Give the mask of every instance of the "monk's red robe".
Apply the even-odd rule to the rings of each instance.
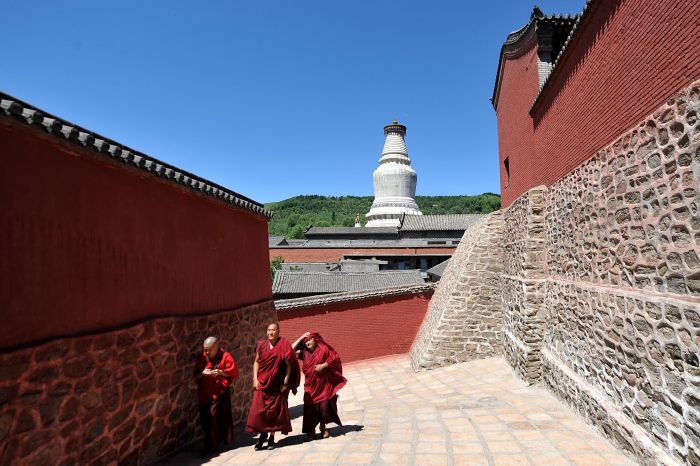
[[[311,352],[304,346],[299,358],[303,360],[303,371],[305,376],[304,389],[304,415],[302,432],[309,434],[314,433],[316,426],[320,423],[326,424],[331,422],[342,425],[337,412],[337,392],[346,384],[347,380],[342,374],[342,363],[339,355],[318,333],[312,332],[306,340],[313,338],[316,342],[316,348]],[[329,366],[320,372],[315,371],[316,365],[325,363]]]
[[[218,369],[225,372],[226,376],[201,375],[198,380],[198,402],[200,413],[200,422],[205,438],[205,448],[217,447],[220,443],[231,444],[233,440],[233,426],[231,408],[231,396],[230,389],[234,378],[238,376],[238,370],[231,354],[220,348],[214,358],[210,358],[206,353],[202,353],[199,357],[195,367],[195,375],[201,374],[204,369]]]
[[[259,341],[256,350],[258,354],[258,371],[257,376],[260,388],[254,392],[246,427],[246,431],[259,433],[268,432],[275,432],[279,431],[286,435],[292,430],[288,407],[288,397],[290,389],[295,394],[300,381],[300,370],[294,352],[288,340],[280,338],[274,347],[270,348],[268,339]],[[283,393],[281,389],[286,371],[286,361],[290,361],[291,369],[288,384],[288,390]]]

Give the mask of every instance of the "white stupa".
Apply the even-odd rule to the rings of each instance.
[[[401,215],[423,215],[415,200],[417,177],[416,172],[412,169],[404,139],[406,132],[406,127],[395,120],[393,123],[384,127],[386,138],[379,164],[373,175],[375,197],[371,209],[366,215],[368,222],[365,227],[373,227],[399,226]]]

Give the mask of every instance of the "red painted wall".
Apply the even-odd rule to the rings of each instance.
[[[285,262],[337,262],[343,259],[343,255],[348,254],[389,255],[399,255],[403,254],[407,255],[430,254],[452,254],[456,248],[448,247],[444,248],[349,248],[345,249],[335,248],[269,248],[269,260],[281,255]]]
[[[267,252],[267,223],[264,218],[170,184],[133,168],[103,160],[93,152],[3,117],[0,121],[0,200],[0,243],[2,250],[0,265],[0,293],[3,323],[0,327],[0,347],[10,347],[51,337],[79,334],[121,325],[149,317],[196,314],[228,309],[272,299]]]
[[[426,293],[389,296],[385,298],[377,298],[286,310],[279,310],[277,314],[280,322],[282,335],[293,341],[308,330],[318,331],[340,354],[343,362],[349,362],[393,354],[407,353],[425,316],[432,292],[427,290]]]
[[[700,20],[700,2],[693,0],[612,0],[592,2],[588,17],[564,56],[531,117],[523,107],[518,93],[530,94],[530,84],[522,85],[515,78],[503,86],[498,104],[499,153],[516,153],[520,160],[511,162],[511,187],[504,188],[502,179],[502,206],[507,206],[529,188],[542,184],[549,185],[563,176],[650,114],[668,98],[700,76]],[[520,120],[524,126],[529,119],[532,123],[534,139],[530,150],[518,151],[517,142],[504,136],[499,128],[518,125],[510,120]],[[536,68],[530,67],[529,72],[536,73]],[[507,74],[515,69],[507,68]]]
[[[526,115],[539,90],[537,67],[536,40],[532,40],[530,48],[523,54],[505,61],[497,112],[499,147],[499,168],[501,187],[502,205],[507,205],[530,187],[533,174],[530,169],[530,165],[533,154],[533,127],[531,118],[521,118]],[[503,163],[508,157],[511,177],[507,176]]]

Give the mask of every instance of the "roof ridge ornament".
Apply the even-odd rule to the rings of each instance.
[[[538,6],[539,5],[534,5],[531,15],[531,19],[540,18],[544,17],[545,16],[542,11]]]

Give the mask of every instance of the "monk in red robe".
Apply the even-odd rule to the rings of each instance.
[[[292,429],[288,406],[288,397],[290,389],[295,394],[300,381],[300,373],[295,353],[289,341],[279,336],[280,332],[279,324],[275,322],[268,325],[267,330],[267,339],[258,341],[253,369],[253,380],[254,392],[247,422],[246,431],[260,434],[255,450],[260,450],[264,448],[265,440],[269,437],[267,449],[275,448],[274,433],[279,431],[287,435]]]
[[[210,336],[203,341],[203,352],[199,357],[195,367],[195,375],[198,380],[198,402],[200,413],[200,421],[204,436],[204,447],[201,454],[205,457],[222,443],[230,445],[233,441],[233,429],[230,388],[234,378],[238,376],[238,370],[231,354],[220,348],[217,338]]]
[[[316,332],[307,332],[298,339],[293,345],[295,349],[299,348],[299,357],[303,362],[303,371],[305,376],[304,391],[303,425],[302,432],[306,434],[309,441],[314,439],[316,426],[320,424],[320,431],[324,439],[331,435],[326,428],[327,424],[332,422],[338,425],[342,425],[337,412],[337,393],[348,381],[342,376],[342,366],[339,354]]]

